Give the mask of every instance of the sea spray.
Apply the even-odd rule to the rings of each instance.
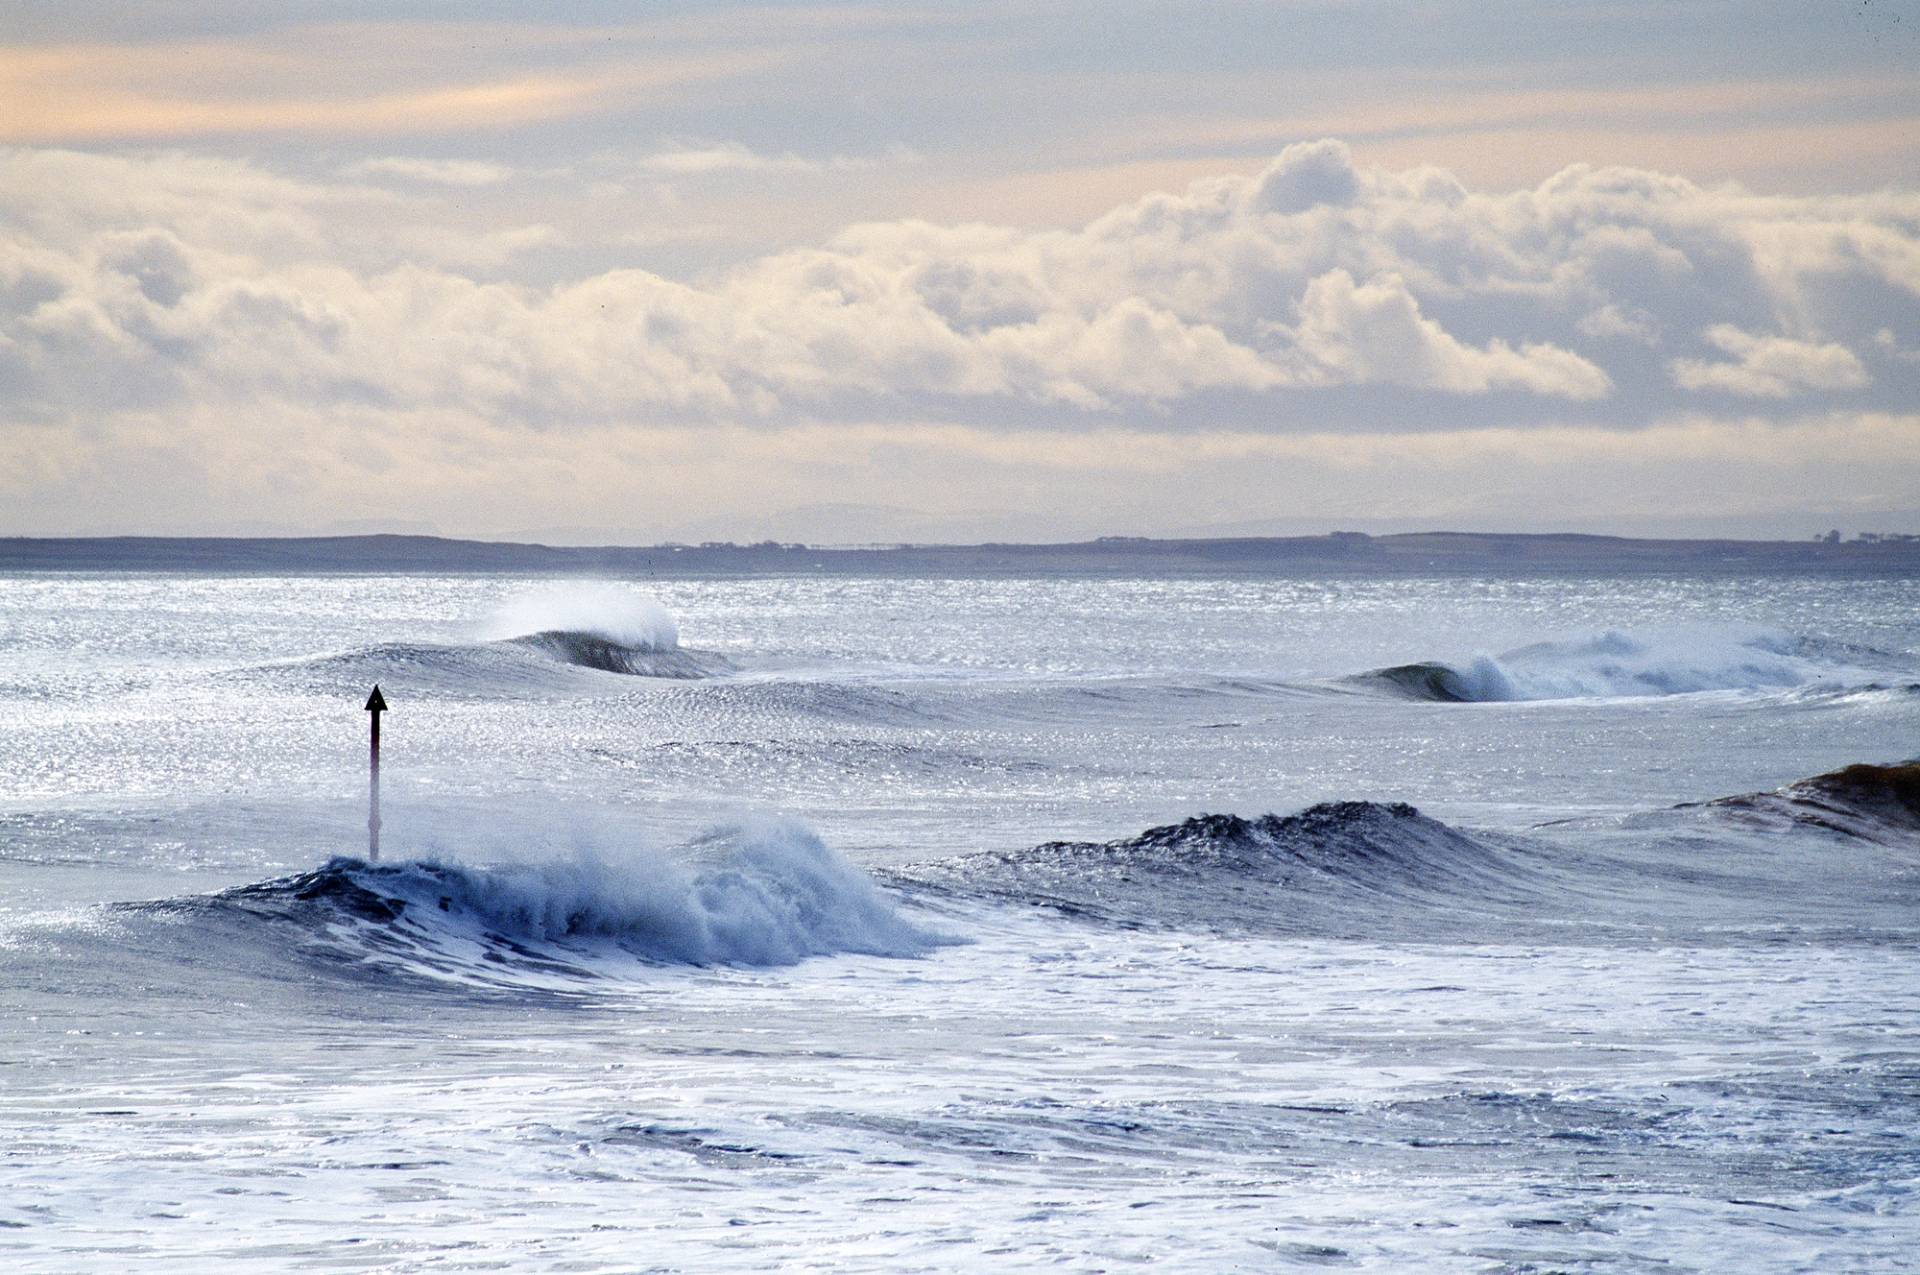
[[[669,679],[696,679],[732,672],[736,666],[725,655],[680,647],[677,621],[659,602],[626,586],[601,582],[575,582],[544,587],[517,595],[496,610],[480,628],[488,639],[528,649],[561,663],[611,673]]]
[[[382,932],[365,955],[390,950],[397,930],[432,948],[479,938],[490,954],[498,943],[612,947],[649,960],[692,965],[787,966],[815,956],[850,953],[895,957],[918,956],[952,939],[909,921],[869,877],[795,820],[762,816],[703,836],[692,861],[652,852],[620,855],[585,848],[542,862],[474,866],[442,854],[378,866],[338,857],[312,872],[231,890],[204,902],[217,908],[302,922],[319,938],[345,918],[374,923]],[[493,976],[501,963],[490,955],[485,972]]]
[[[1612,629],[1580,639],[1539,642],[1457,664],[1431,661],[1379,668],[1344,679],[1350,685],[1381,690],[1400,698],[1455,702],[1653,697],[1714,691],[1768,691],[1827,685],[1856,685],[1871,679],[1871,673],[1857,665],[1858,650],[1827,650],[1817,643],[1772,630],[1694,626],[1631,634]]]
[[[674,617],[658,601],[631,588],[608,582],[577,581],[546,586],[515,595],[502,604],[481,626],[480,636],[490,641],[553,633],[573,633],[591,636],[637,651],[665,652],[679,649],[679,631]]]

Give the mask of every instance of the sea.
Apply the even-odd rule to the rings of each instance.
[[[0,1270],[66,1271],[913,1271],[1876,1272],[1920,1269],[1920,773],[1920,618],[1920,579],[1775,575],[1115,576],[641,578],[39,571],[0,575]],[[370,692],[382,691],[378,858],[370,850]]]

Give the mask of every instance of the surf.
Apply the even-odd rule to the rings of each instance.
[[[1336,688],[1395,699],[1444,703],[1487,703],[1554,700],[1651,698],[1711,692],[1833,692],[1874,685],[1876,675],[1903,663],[1888,652],[1773,631],[1696,627],[1636,634],[1612,629],[1582,638],[1537,642],[1459,662],[1428,660],[1385,666],[1333,679]]]
[[[608,990],[633,980],[637,967],[780,967],[838,954],[913,959],[958,939],[909,917],[897,900],[798,821],[770,818],[714,829],[677,854],[581,852],[533,863],[469,864],[443,855],[376,863],[339,855],[310,870],[208,894],[117,906],[123,920],[169,922],[190,946],[217,939],[231,962],[295,960],[361,981],[446,984],[517,992]]]

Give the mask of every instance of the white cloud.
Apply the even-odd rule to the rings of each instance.
[[[443,185],[472,187],[496,184],[512,178],[514,170],[502,164],[471,160],[396,157],[369,158],[347,166],[343,171],[350,177],[395,177],[411,181]]]
[[[726,172],[819,171],[827,166],[825,162],[809,160],[793,154],[773,155],[760,154],[737,142],[724,142],[709,145],[675,147],[644,156],[636,163],[640,169],[657,175],[681,177],[700,176]]]
[[[1871,342],[1876,327],[1912,327],[1920,302],[1920,195],[1769,198],[1641,170],[1574,167],[1530,190],[1476,193],[1437,169],[1369,170],[1333,141],[1289,147],[1262,171],[1135,199],[1082,227],[1047,230],[897,220],[851,227],[827,243],[738,261],[689,281],[628,267],[540,283],[514,273],[527,248],[571,249],[558,233],[523,220],[450,229],[441,202],[352,182],[297,182],[245,163],[168,153],[118,157],[17,149],[0,155],[0,419],[84,422],[100,411],[222,403],[238,418],[351,405],[472,412],[509,428],[694,418],[774,424],[858,414],[933,415],[959,407],[984,425],[1011,430],[1078,420],[1176,420],[1192,404],[1213,420],[1279,430],[1341,410],[1440,427],[1470,423],[1482,399],[1506,415],[1576,404],[1590,421],[1635,424],[1678,405],[1674,385],[1769,397],[1860,391],[1869,378],[1842,341]],[[726,145],[682,153],[681,167],[807,163]],[[1696,331],[1728,359],[1669,358],[1661,334]],[[396,177],[408,160],[361,167]]]
[[[1547,344],[1527,343],[1517,350],[1497,338],[1482,349],[1464,344],[1420,312],[1419,304],[1398,274],[1385,274],[1359,286],[1344,269],[1336,269],[1311,281],[1301,303],[1301,322],[1295,334],[1300,348],[1328,377],[1356,385],[1380,382],[1472,394],[1498,389],[1516,389],[1577,400],[1604,398],[1613,387],[1605,373],[1583,357]]]
[[[1779,398],[1812,390],[1839,391],[1866,387],[1870,379],[1859,359],[1842,345],[1751,334],[1728,323],[1706,329],[1704,339],[1734,358],[1723,361],[1677,359],[1669,365],[1675,383],[1689,390],[1715,390],[1752,397]]]
[[[895,145],[872,157],[837,155],[821,159],[804,157],[790,152],[771,154],[755,151],[740,142],[726,141],[713,143],[676,145],[640,157],[634,166],[653,176],[667,178],[691,178],[734,173],[758,174],[839,172],[871,168],[884,163],[907,164],[919,162],[919,157],[907,147]]]
[[[1658,344],[1660,334],[1657,321],[1644,311],[1627,312],[1619,304],[1610,302],[1595,309],[1580,318],[1576,326],[1581,335],[1600,339],[1627,339],[1650,345]]]

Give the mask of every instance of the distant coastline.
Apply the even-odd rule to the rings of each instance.
[[[1920,539],[1846,542],[1644,539],[1578,534],[1512,534],[1432,532],[1371,536],[1353,532],[1316,536],[1183,539],[1116,537],[1077,543],[815,547],[781,543],[579,547],[453,539],[420,535],[366,535],[289,538],[186,538],[178,537],[0,538],[0,571],[132,571],[235,574],[437,573],[668,576],[812,575],[947,576],[1099,575],[1262,576],[1477,574],[1813,574],[1855,576],[1901,576],[1920,573]]]

